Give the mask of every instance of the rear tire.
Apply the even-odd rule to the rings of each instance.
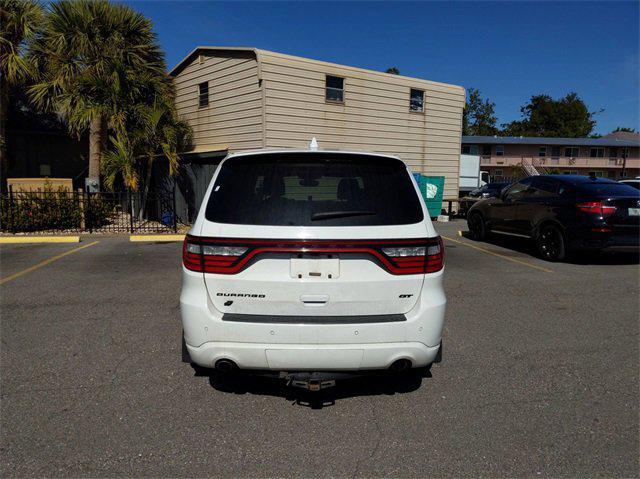
[[[470,238],[476,241],[483,241],[486,237],[486,226],[483,218],[481,214],[476,212],[472,212],[468,217],[467,221]]]
[[[556,225],[546,225],[541,228],[536,238],[536,244],[538,252],[541,258],[551,262],[562,261],[566,256],[566,246],[564,236],[561,230]]]

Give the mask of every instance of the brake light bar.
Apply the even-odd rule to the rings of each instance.
[[[614,214],[617,208],[613,206],[604,205],[604,203],[600,201],[595,202],[585,202],[576,204],[576,206],[580,211],[593,214],[597,214],[600,216],[608,216]]]
[[[183,248],[183,263],[186,268],[192,271],[219,274],[237,274],[248,266],[249,261],[266,253],[309,253],[332,254],[365,254],[391,274],[398,275],[433,273],[441,270],[444,266],[444,246],[441,237],[400,240],[292,240],[285,239],[268,240],[217,238],[186,236]]]

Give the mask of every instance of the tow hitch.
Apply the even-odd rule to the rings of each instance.
[[[326,374],[313,372],[311,373],[289,373],[283,372],[280,376],[287,380],[287,385],[315,392],[328,388],[336,386],[336,381]]]

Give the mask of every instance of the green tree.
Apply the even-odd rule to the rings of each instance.
[[[154,98],[166,94],[171,84],[167,77],[164,56],[148,19],[124,5],[112,4],[105,0],[64,0],[49,5],[49,10],[40,33],[31,45],[30,55],[37,67],[38,73],[37,82],[28,90],[35,105],[42,110],[56,112],[65,120],[71,132],[77,135],[89,129],[89,178],[99,181],[100,161],[110,128],[121,141],[125,134],[128,112],[138,103],[151,103]]]
[[[384,72],[387,73],[397,75],[401,74],[400,73],[399,69],[396,67],[390,67]]]
[[[1,187],[4,188],[8,164],[5,151],[6,143],[6,124],[8,119],[9,95],[11,88],[25,84],[30,78],[33,72],[33,65],[25,54],[25,46],[35,35],[43,16],[43,10],[38,2],[30,0],[0,0],[0,163]]]
[[[498,130],[496,126],[497,119],[495,115],[495,103],[487,99],[483,99],[479,90],[474,88],[469,88],[467,92],[467,100],[463,112],[463,135],[468,135],[491,136],[497,134]]]
[[[538,95],[532,96],[529,102],[521,108],[523,119],[503,125],[503,134],[507,136],[560,137],[576,138],[583,137],[588,137],[594,129],[596,122],[594,118],[595,112],[591,112],[581,98],[575,93],[570,93],[564,97],[557,100],[548,95]]]
[[[145,179],[143,185],[142,207],[140,213],[141,218],[144,213],[144,207],[150,186],[153,167],[155,160],[162,157],[168,161],[169,175],[174,175],[178,168],[179,157],[178,152],[186,148],[191,139],[191,130],[187,123],[178,119],[176,113],[172,96],[167,96],[149,105],[141,104],[135,110],[135,120],[137,124],[133,134],[135,145],[144,161],[142,161]]]

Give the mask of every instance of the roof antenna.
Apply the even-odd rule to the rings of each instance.
[[[310,142],[309,146],[309,150],[313,151],[317,151],[319,146],[317,141],[315,137],[313,137]]]

